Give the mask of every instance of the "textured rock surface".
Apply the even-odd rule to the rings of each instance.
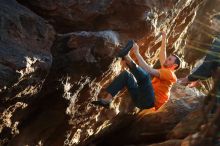
[[[59,32],[66,32],[82,30],[91,30],[93,31],[110,29],[111,30],[116,30],[120,32],[126,32],[131,34],[132,30],[136,32],[141,29],[143,33],[148,31],[150,27],[149,26],[146,20],[147,18],[147,13],[153,5],[159,4],[160,6],[164,6],[165,4],[159,1],[155,2],[151,1],[148,2],[144,1],[129,1],[117,0],[119,1],[113,0],[103,0],[102,2],[94,0],[88,1],[85,0],[81,1],[72,0],[68,1],[59,1],[61,0],[51,1],[50,0],[42,1],[38,0],[32,1],[25,0],[27,1],[19,1],[26,5],[40,15],[41,15],[50,21],[55,27]],[[172,7],[172,1],[168,1],[170,2]]]
[[[117,45],[117,34],[111,31],[104,31],[102,32],[82,32],[59,35],[55,41],[51,50],[53,54],[53,63],[48,76],[47,77],[43,87],[36,100],[29,105],[25,110],[19,112],[18,115],[24,115],[28,118],[20,124],[19,134],[14,137],[10,142],[9,145],[26,145],[24,144],[34,145],[38,143],[42,143],[45,145],[63,145],[68,129],[73,128],[75,133],[74,126],[78,127],[79,125],[84,126],[77,122],[78,121],[85,124],[84,122],[88,122],[90,113],[95,115],[95,108],[88,105],[88,104],[94,97],[99,90],[100,86],[96,85],[96,79],[101,81],[103,73],[109,70],[109,66],[113,61],[113,56],[115,48],[113,44]],[[102,50],[105,45],[105,51]],[[36,132],[32,133],[33,129]],[[114,71],[109,71],[110,73]]]
[[[165,140],[168,132],[191,111],[200,107],[203,100],[203,98],[199,95],[198,91],[183,87],[179,85],[175,85],[172,89],[172,93],[170,100],[165,104],[160,109],[156,111],[146,110],[142,111],[137,114],[133,115],[119,115],[111,121],[110,120],[109,125],[105,123],[101,127],[106,127],[101,130],[98,135],[91,137],[84,143],[81,145],[123,145],[133,143],[139,144],[143,143],[148,144],[158,141],[157,142]],[[181,99],[180,97],[181,94]]]
[[[189,135],[189,134],[193,134],[194,133],[199,129],[201,124],[204,122],[204,118],[203,113],[201,109],[197,109],[196,111],[192,112],[188,115],[187,114],[186,118],[176,125],[176,127],[170,132],[168,136],[170,140],[171,139],[182,139]]]
[[[122,40],[129,38],[138,39],[143,38],[147,42],[146,37],[152,36],[152,32],[155,33],[163,27],[167,27],[169,24],[171,29],[172,42],[176,40],[182,32],[184,28],[192,18],[194,15],[196,10],[194,9],[200,2],[200,0],[182,1],[184,0],[169,0],[165,2],[160,0],[151,0],[147,1],[137,0],[126,1],[122,0],[105,0],[101,2],[95,0],[87,1],[78,1],[74,0],[66,1],[59,0],[53,1],[48,0],[44,1],[36,0],[32,1],[26,0],[18,1],[27,6],[41,16],[48,20],[55,27],[58,32],[62,32],[81,31],[83,30],[90,31],[111,30],[119,32],[121,35]],[[185,21],[181,20],[184,16]],[[184,23],[179,23],[181,21]]]
[[[4,1],[2,0],[0,3],[1,10],[0,8],[0,106],[1,120],[0,129],[1,137],[5,138],[6,137],[10,138],[11,134],[16,134],[16,129],[19,122],[13,121],[12,119],[15,113],[20,110],[27,106],[27,105],[35,99],[35,95],[38,94],[47,75],[50,69],[52,62],[52,55],[50,52],[50,48],[52,45],[54,39],[55,33],[52,27],[43,19],[15,1],[11,0]]]
[[[52,57],[50,52],[50,48],[53,42],[55,34],[51,26],[47,24],[44,20],[26,8],[18,4],[12,0],[7,1],[1,1],[0,6],[1,4],[0,16],[1,14],[0,37],[0,74],[1,78],[0,83],[1,96],[7,97],[7,99],[1,98],[1,100],[10,100],[15,99],[20,97],[23,98],[26,96],[31,95],[38,92],[46,75],[49,70],[52,63]],[[30,85],[31,83],[32,87]]]
[[[93,106],[89,103],[96,98],[102,87],[106,87],[113,78],[125,68],[121,61],[113,59],[120,45],[124,44],[129,38],[136,39],[140,46],[140,52],[150,64],[157,66],[157,57],[160,40],[157,36],[163,28],[168,32],[167,53],[174,52],[182,56],[184,45],[190,43],[185,39],[189,34],[192,39],[194,30],[197,25],[193,23],[197,11],[205,0],[170,0],[166,1],[158,0],[105,0],[101,2],[93,0],[89,1],[63,0],[18,0],[19,4],[12,0],[5,1],[1,0],[0,32],[0,70],[1,104],[0,141],[2,145],[42,145],[49,146],[98,144],[112,145],[129,144],[151,144],[167,141],[156,145],[178,145],[183,141],[175,138],[183,138],[197,128],[193,127],[185,132],[182,128],[191,121],[191,117],[198,116],[192,114],[184,121],[180,122],[188,113],[199,108],[202,98],[197,97],[197,92],[177,85],[172,89],[171,99],[158,111],[146,111],[133,115],[137,110],[133,108],[126,90],[117,95],[109,110]],[[209,11],[215,3],[205,3],[200,11],[205,10]],[[191,63],[189,52],[187,46],[184,53],[186,62]],[[177,72],[178,76],[183,76],[191,70],[186,68]],[[54,40],[55,33],[51,25],[58,31]],[[201,56],[194,55],[194,61]],[[191,30],[187,31],[192,24]],[[50,25],[45,22],[46,19]]]
[[[188,30],[188,33],[186,41],[186,46],[184,49],[184,59],[187,63],[194,64],[205,55],[205,51],[211,49],[211,46],[213,38],[216,32],[210,27],[211,23],[210,19],[212,15],[219,11],[220,9],[219,3],[220,1],[219,0],[215,0],[209,1],[206,0],[199,10],[196,16],[195,20]]]

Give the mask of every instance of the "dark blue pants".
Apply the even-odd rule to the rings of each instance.
[[[132,65],[129,66],[130,72],[126,71],[124,71],[115,78],[112,83],[108,86],[107,91],[109,93],[113,96],[114,96],[121,90],[125,87],[127,87],[128,90],[136,107],[140,108],[141,109],[145,109],[154,107],[154,100],[155,100],[154,96],[154,92],[151,81],[151,78],[149,74],[141,68],[136,65],[136,64],[132,62]]]

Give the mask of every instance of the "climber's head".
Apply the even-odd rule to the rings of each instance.
[[[217,32],[220,32],[220,14],[218,13],[216,14],[214,14],[211,18],[211,25],[212,23],[211,28]]]
[[[181,62],[180,58],[176,55],[174,54],[172,54],[168,57],[167,58],[164,63],[163,66],[166,68],[170,68],[174,70],[175,70],[179,69]]]

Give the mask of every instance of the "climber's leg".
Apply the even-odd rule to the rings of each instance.
[[[142,69],[136,65],[129,55],[128,55],[124,57],[124,59],[129,67],[129,68],[131,72],[126,71],[122,72],[119,76],[117,76],[107,88],[106,90],[108,94],[104,99],[103,96],[100,100],[96,101],[93,102],[93,104],[104,106],[109,106],[109,104],[114,96],[126,86],[136,106],[142,109],[154,107],[154,94],[153,87],[152,87],[150,75]]]
[[[107,88],[106,91],[112,95],[113,98],[120,90],[121,90],[125,87],[127,87],[129,91],[130,91],[132,95],[137,96],[138,94],[138,88],[139,88],[136,80],[133,75],[129,72],[128,71],[124,71],[118,76],[117,76]]]
[[[138,98],[136,103],[139,108],[150,108],[154,106],[154,102],[155,100],[154,96],[154,92],[151,80],[151,77],[149,73],[144,70],[132,61],[130,61],[132,62],[128,65],[131,72],[135,77],[137,81],[137,83],[139,87],[139,96],[137,97],[132,97],[134,98]]]
[[[110,84],[106,89],[107,95],[106,97],[102,97],[97,101],[93,101],[92,103],[96,105],[100,105],[106,107],[108,107],[114,96],[125,87],[127,87],[128,90],[132,97],[138,97],[139,95],[139,88],[135,78],[134,77],[131,73],[127,71],[124,71],[116,77]]]
[[[107,89],[107,92],[114,96],[124,87],[126,86],[128,89],[129,93],[130,93],[132,98],[135,103],[136,106],[140,108],[150,108],[154,106],[154,91],[152,86],[151,79],[150,75],[137,65],[134,62],[130,57],[129,55],[124,58],[129,67],[131,73],[130,73],[126,71],[121,74],[111,83]]]

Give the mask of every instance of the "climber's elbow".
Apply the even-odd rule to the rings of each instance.
[[[158,70],[156,69],[151,68],[149,72],[152,76],[157,77],[159,78],[160,76],[160,74]]]

